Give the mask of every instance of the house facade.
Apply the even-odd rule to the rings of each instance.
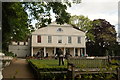
[[[46,27],[43,27],[33,32],[31,36],[31,56],[34,56],[32,55],[39,53],[37,52],[42,52],[44,57],[47,56],[55,56],[58,50],[58,49],[62,49],[65,56],[68,53],[73,56],[79,56],[83,54],[85,55],[86,53],[86,49],[85,34],[84,32],[80,30],[75,28],[72,26],[68,24],[61,25],[57,24],[54,22],[52,23]]]
[[[9,47],[9,52],[12,52],[17,55],[17,57],[33,56],[37,54],[38,52],[42,53],[43,58],[44,57],[49,56],[55,56],[58,52],[59,48],[60,49],[63,51],[64,55],[69,54],[73,56],[80,56],[84,54],[85,56],[86,52],[86,47],[85,36],[85,32],[81,31],[81,30],[74,27],[68,24],[61,25],[57,24],[54,22],[50,24],[46,27],[43,27],[33,32],[27,42],[17,42],[13,41]]]

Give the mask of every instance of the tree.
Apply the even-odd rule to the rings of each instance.
[[[82,15],[78,16],[74,15],[75,16],[71,16],[70,21],[69,23],[81,29],[82,29],[82,30],[87,32],[88,30],[92,28],[92,22],[89,18]]]
[[[89,48],[90,46],[92,51],[87,50],[89,51],[87,52],[91,52],[96,53],[93,55],[101,55],[101,56],[105,55],[106,51],[106,50],[110,51],[109,47],[111,46],[112,49],[112,46],[116,44],[116,35],[115,26],[111,25],[109,22],[104,19],[95,19],[97,20],[93,20],[93,29],[91,29],[87,32],[93,34],[94,36],[94,42],[92,42],[92,41],[87,44]]]
[[[56,21],[59,25],[60,24],[68,23],[70,16],[70,15],[67,11],[66,13],[67,7],[68,5],[70,8],[71,4],[68,2],[64,3],[64,4],[60,2],[37,2],[39,3],[31,2],[33,3],[29,2],[31,3],[24,3],[24,6],[25,10],[28,10],[30,14],[31,18],[37,20],[38,22],[37,21],[38,29],[40,27],[44,27],[49,24],[51,23],[51,13],[50,12],[56,13],[55,14]]]
[[[90,34],[92,33],[88,30],[91,30],[93,27],[92,22],[89,18],[82,15],[79,16],[75,15],[73,16],[71,16],[69,23],[70,24],[77,27],[85,32],[86,32],[86,36],[87,36],[86,40],[89,41],[89,40],[93,41],[94,39],[93,34]],[[89,32],[88,33],[88,31],[89,31]]]
[[[30,30],[27,28],[29,28],[28,23],[28,16],[26,12],[25,13],[24,9],[21,4],[23,3],[18,3],[8,2],[10,3],[6,2],[3,2],[2,5],[2,9],[3,7],[2,12],[2,43],[3,49],[4,49],[6,50],[11,40],[18,41],[24,40],[26,39],[26,35],[27,37],[30,33]]]
[[[31,21],[34,19],[38,20],[38,23],[39,27],[37,28],[45,26],[51,23],[51,15],[50,17],[51,13],[49,12],[53,11],[53,13],[55,13],[56,22],[60,24],[67,23],[68,23],[70,16],[70,15],[67,11],[66,13],[67,6],[71,6],[70,2],[63,3],[59,2],[47,2],[43,1],[45,2],[37,2],[39,3],[31,2],[20,2],[22,3],[18,2],[17,3],[9,2],[3,2],[2,5],[2,9],[3,7],[2,12],[3,15],[2,20],[2,41],[3,41],[2,43],[3,49],[7,50],[8,45],[9,45],[12,40],[17,41],[22,41],[26,39],[27,39],[27,37],[31,32],[32,31],[34,30],[34,27],[30,25]],[[29,11],[29,15],[28,13]]]

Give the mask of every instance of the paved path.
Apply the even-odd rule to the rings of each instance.
[[[26,63],[26,59],[20,59],[18,58],[17,60],[13,62],[3,70],[3,78],[13,78],[15,75],[15,78],[22,78],[32,80],[30,79],[35,80],[33,79],[34,77],[33,72],[31,70],[27,62]]]

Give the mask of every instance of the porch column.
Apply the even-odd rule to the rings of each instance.
[[[46,57],[46,47],[44,47],[44,57]]]
[[[80,56],[80,48],[78,48],[78,56]]]
[[[33,56],[33,47],[31,47],[31,56]]]
[[[66,48],[64,46],[64,51],[63,55],[67,54],[66,53]]]
[[[54,47],[54,56],[56,53],[56,47]]]
[[[81,47],[81,51],[80,49],[81,53],[82,57],[84,54],[83,53],[83,49]]]
[[[86,55],[86,48],[84,48],[84,55]]]
[[[75,46],[74,48],[74,57],[75,55]]]

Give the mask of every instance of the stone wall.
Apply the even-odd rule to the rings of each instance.
[[[9,45],[9,52],[12,52],[18,56],[16,57],[25,57],[27,56],[25,55],[30,56],[30,46],[28,42],[13,42],[11,43],[13,44]]]

